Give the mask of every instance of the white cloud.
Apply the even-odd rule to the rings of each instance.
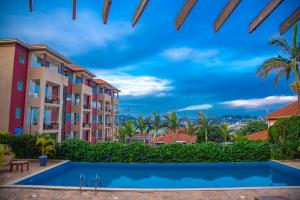
[[[110,73],[107,69],[106,71],[97,71],[95,74],[100,78],[105,80],[116,87],[121,90],[121,91],[120,95],[129,96],[143,96],[147,95],[158,96],[163,96],[173,89],[171,85],[171,81],[167,79],[161,79],[156,77],[150,76],[135,76],[125,73],[115,73],[115,69],[111,72]]]
[[[7,16],[7,25],[1,29],[2,35],[9,37],[17,37],[27,43],[47,43],[53,48],[61,52],[65,55],[70,55],[79,54],[88,50],[94,47],[102,48],[113,42],[122,47],[127,45],[121,42],[120,42],[123,38],[133,33],[135,31],[131,27],[129,22],[117,21],[113,21],[104,26],[101,20],[96,13],[88,10],[80,10],[75,21],[72,20],[70,10],[61,9],[59,10],[55,10],[49,13],[35,12],[31,15],[22,16],[22,20],[18,20],[18,16]]]
[[[245,99],[233,100],[229,101],[221,102],[221,104],[226,105],[230,107],[237,108],[247,108],[245,109],[252,108],[261,108],[266,107],[272,105],[278,104],[289,103],[297,100],[297,97],[295,96],[268,96],[270,97],[261,98],[249,99]]]
[[[182,47],[180,48],[174,48],[166,49],[163,53],[162,51],[162,56],[163,56],[170,60],[177,62],[179,61],[190,60],[194,62],[200,63],[205,61],[206,59],[214,57],[218,54],[218,50],[217,49],[213,49],[203,50],[195,49],[186,47]]]
[[[188,111],[201,110],[205,110],[210,109],[214,106],[210,104],[201,104],[199,105],[194,105],[188,106],[184,108],[179,109],[177,110],[178,112],[183,111]]]

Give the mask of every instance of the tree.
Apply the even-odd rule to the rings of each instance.
[[[257,69],[257,75],[261,78],[265,78],[274,71],[276,74],[274,81],[275,88],[278,84],[279,79],[283,76],[285,76],[286,80],[289,81],[292,73],[294,72],[295,80],[290,86],[293,91],[298,95],[298,115],[300,115],[300,77],[299,72],[300,50],[300,44],[297,40],[298,34],[298,26],[297,23],[294,27],[293,37],[290,44],[287,39],[281,37],[277,38],[271,38],[270,44],[280,49],[286,57],[280,56],[268,59]]]
[[[156,137],[158,133],[158,132],[163,126],[161,120],[160,114],[155,112],[152,113],[153,117],[153,120],[151,126],[151,127],[154,131],[154,137]]]
[[[36,141],[36,143],[39,147],[41,151],[42,155],[42,156],[51,154],[51,153],[55,152],[54,142],[51,138],[43,137],[38,137]]]
[[[228,128],[228,125],[226,124],[224,124],[220,126],[221,130],[220,128],[221,132],[220,132],[224,139],[224,142],[226,142],[228,137],[229,137],[229,132],[230,132]]]
[[[125,142],[126,144],[126,137],[132,137],[136,130],[136,129],[132,120],[130,120],[122,122],[122,124],[119,131],[120,138],[120,142]]]
[[[209,128],[209,123],[203,112],[199,112],[201,113],[198,113],[198,117],[197,124],[204,130],[205,138],[205,142],[209,141],[208,140]]]
[[[173,131],[174,132],[173,139],[174,144],[176,141],[177,129],[181,127],[184,127],[183,120],[184,119],[179,119],[176,112],[172,111],[174,112],[169,113],[165,115],[164,116],[165,122],[163,126],[167,128],[167,130]]]
[[[144,143],[146,140],[146,133],[149,133],[151,129],[151,118],[149,117],[143,118],[140,114],[137,119],[137,123],[136,126],[139,131],[143,134],[144,134]]]
[[[266,130],[268,127],[267,123],[264,121],[257,121],[249,120],[245,126],[244,126],[240,129],[240,133],[243,135],[245,135],[256,132],[264,130]]]
[[[199,131],[199,128],[196,123],[192,123],[191,121],[187,119],[186,122],[187,122],[187,126],[186,133],[191,136],[197,135]]]

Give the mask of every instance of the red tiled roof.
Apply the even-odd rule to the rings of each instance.
[[[76,65],[71,65],[73,66],[69,66],[70,69],[74,71],[77,71],[84,72],[89,75],[93,77],[95,77],[95,74],[92,73],[86,69],[80,66]]]
[[[268,138],[268,130],[264,130],[262,131],[261,131],[253,133],[252,133],[245,136],[250,140],[267,140]]]
[[[108,83],[107,82],[101,79],[94,79],[97,83],[102,84]]]
[[[155,138],[154,138],[148,143],[154,145],[156,143],[162,142],[168,144],[174,143],[173,138],[174,140],[174,134],[176,134],[172,131],[168,131],[165,135]],[[178,129],[177,132],[176,137],[176,141],[185,141],[187,143],[196,143],[197,137],[198,136],[191,136],[185,133],[182,133],[184,129]]]
[[[266,116],[265,117],[265,118],[270,120],[271,119],[275,119],[288,117],[295,116],[297,115],[298,105],[298,101],[294,102],[273,112]]]

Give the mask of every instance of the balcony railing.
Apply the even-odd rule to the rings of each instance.
[[[84,109],[90,109],[91,107],[91,105],[87,104],[85,104],[83,105]]]
[[[112,109],[108,107],[106,107],[105,110],[107,112],[111,112]]]
[[[105,125],[107,127],[111,127],[111,123],[110,122],[106,122]]]
[[[57,130],[58,128],[58,122],[51,122],[49,123],[43,123],[43,129],[46,130]]]
[[[113,112],[116,114],[119,114],[119,111],[117,110]]]
[[[31,100],[38,99],[39,97],[39,93],[29,93],[29,96]]]
[[[59,104],[59,97],[57,96],[46,96],[45,99],[45,103],[58,104]]]
[[[89,122],[83,122],[83,127],[86,128],[90,128],[91,127],[91,123]]]

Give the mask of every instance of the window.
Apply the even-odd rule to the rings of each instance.
[[[96,101],[92,101],[92,106],[95,110],[97,107],[97,102]]]
[[[95,115],[93,115],[92,118],[93,123],[96,123],[97,121],[97,116]]]
[[[22,91],[23,87],[23,81],[21,80],[19,80],[17,84],[17,89],[18,91]]]
[[[66,113],[66,121],[71,121],[71,114],[70,113]]]
[[[24,52],[20,52],[19,62],[20,64],[24,64],[25,62],[25,56]]]
[[[21,110],[20,107],[16,107],[16,113],[15,114],[17,119],[19,119],[21,114]]]
[[[38,112],[38,108],[36,107],[31,107],[33,108],[29,108],[27,114],[27,124],[30,125],[37,125]]]

